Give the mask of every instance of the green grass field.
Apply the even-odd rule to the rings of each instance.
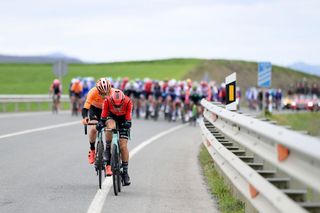
[[[68,73],[63,79],[63,85],[65,95],[71,79],[78,76],[82,77],[91,76],[97,79],[101,77],[110,77],[114,78],[127,76],[132,79],[139,78],[141,79],[147,77],[155,79],[183,79],[190,78],[194,80],[202,80],[207,72],[209,79],[214,80],[220,84],[225,80],[225,77],[233,72],[237,72],[237,85],[241,87],[243,94],[247,87],[256,86],[257,82],[257,63],[244,61],[220,60],[184,59],[167,59],[165,60],[142,61],[130,62],[122,62],[99,64],[70,64],[68,68]],[[52,70],[52,65],[48,64],[0,64],[0,94],[44,94],[48,92],[49,86],[55,77]],[[279,88],[286,90],[297,82],[304,79],[311,83],[314,82],[320,82],[320,77],[294,71],[287,68],[277,66],[273,66],[272,83],[272,87]]]
[[[199,158],[206,180],[207,183],[210,188],[210,192],[212,193],[217,200],[218,206],[220,211],[224,213],[240,213],[245,212],[245,207],[244,203],[243,203],[232,196],[231,192],[225,183],[223,177],[221,177],[214,167],[214,163],[211,157],[206,148],[202,145],[201,144],[201,149],[200,151]]]
[[[281,125],[287,125],[291,126],[294,130],[304,130],[308,131],[308,133],[314,136],[320,136],[320,112],[300,112],[302,113],[278,114],[273,114],[270,116],[268,116],[270,119],[275,120]]]
[[[79,76],[83,77],[87,76],[91,76],[97,79],[101,77],[111,77],[115,78],[128,76],[132,79],[139,78],[143,78],[147,77],[155,79],[169,79],[173,78],[180,79],[197,66],[202,61],[197,59],[169,59],[167,60],[131,62],[124,62],[104,64],[73,64],[69,65],[67,74],[63,79],[63,84],[64,92],[66,95],[68,86],[72,78]],[[48,64],[0,64],[0,94],[43,94],[48,92],[50,85],[55,77],[52,70],[52,65]]]
[[[52,103],[21,103],[15,104],[16,103],[11,103],[3,104],[5,103],[0,103],[0,112],[26,112],[45,111],[51,111]],[[68,102],[62,102],[60,108],[61,106],[61,110],[70,110],[70,103]]]

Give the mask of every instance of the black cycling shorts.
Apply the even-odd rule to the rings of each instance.
[[[89,119],[91,120],[95,120],[100,121],[102,110],[102,109],[96,107],[92,105],[91,104],[89,111]]]
[[[146,100],[148,100],[149,96],[154,94],[151,92],[144,91],[143,93],[145,97]]]
[[[82,98],[82,93],[72,93],[72,96],[74,96],[80,99]]]
[[[107,120],[113,119],[116,123],[116,125],[119,129],[119,138],[128,139],[129,139],[130,131],[130,129],[127,129],[121,128],[125,122],[125,116],[117,116],[111,113],[110,112],[107,118]]]
[[[136,91],[134,94],[134,96],[136,99],[140,99],[141,92]]]

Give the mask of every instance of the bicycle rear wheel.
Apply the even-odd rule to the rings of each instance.
[[[102,141],[98,141],[97,146],[97,151],[96,162],[96,166],[98,174],[99,183],[99,187],[101,190],[102,183],[103,161],[103,152],[104,150],[103,143]]]

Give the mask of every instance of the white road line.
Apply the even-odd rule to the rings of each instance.
[[[1,134],[0,139],[16,136],[20,135],[27,134],[35,132],[43,131],[51,129],[64,127],[73,125],[78,124],[80,125],[82,123],[79,121],[75,121],[71,122],[65,123],[54,125],[38,128],[26,130],[18,132],[2,135]]]
[[[100,213],[102,209],[107,196],[109,191],[112,186],[112,179],[111,177],[107,177],[104,181],[102,185],[102,189],[97,191],[97,192],[93,200],[90,205],[88,210],[87,213]],[[130,152],[130,159],[136,154],[144,148],[144,147],[162,137],[177,130],[182,128],[188,124],[183,124],[162,132],[158,134],[143,142],[136,147],[131,151]]]
[[[52,115],[52,112],[50,111],[46,111],[42,112],[24,112],[10,113],[12,112],[8,113],[0,113],[0,118],[4,118],[21,117],[27,116],[44,115]],[[71,112],[64,110],[63,111],[59,111],[59,114],[69,114],[67,113],[71,114]]]

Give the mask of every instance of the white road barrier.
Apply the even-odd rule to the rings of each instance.
[[[5,112],[7,111],[7,104],[12,104],[12,102],[15,106],[15,110],[16,112],[19,111],[19,104],[21,104],[23,103],[27,105],[27,109],[30,109],[31,107],[31,103],[39,103],[37,104],[44,103],[48,103],[48,104],[52,103],[52,95],[46,94],[29,95],[15,94],[10,95],[8,94],[3,94],[1,95],[0,96],[0,105],[2,106],[0,110],[0,111]],[[67,95],[61,95],[60,102],[69,102],[69,96]]]
[[[29,95],[15,94],[10,95],[8,94],[4,94],[0,95],[0,103],[14,103],[33,102],[52,102],[52,95],[46,94]],[[69,101],[69,99],[68,95],[61,95],[60,101]]]
[[[208,150],[215,162],[232,184],[245,198],[245,202],[251,204],[254,208],[260,212],[307,212],[305,210],[316,211],[320,210],[320,205],[316,199],[308,200],[306,188],[318,195],[320,191],[320,140],[313,137],[289,130],[287,128],[279,126],[234,112],[228,111],[220,106],[217,106],[203,99],[201,103],[204,107],[204,120],[200,124],[204,144]]]

